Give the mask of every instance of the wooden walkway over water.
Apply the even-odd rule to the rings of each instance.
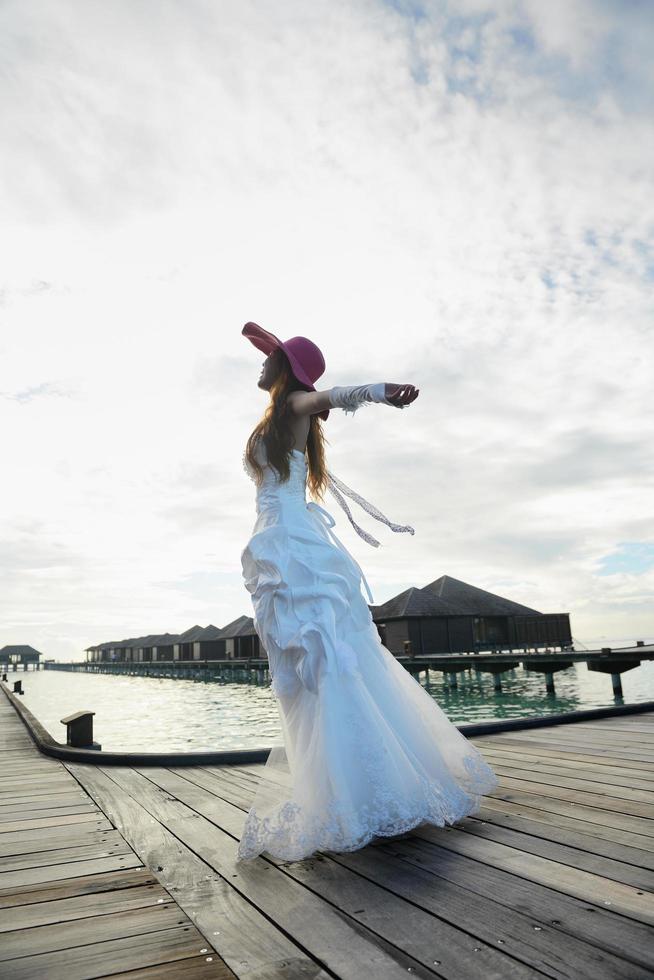
[[[184,912],[157,876],[134,851],[126,839],[62,763],[41,755],[9,701],[0,692],[0,977],[4,980],[64,980],[98,977],[143,978],[220,980],[234,976],[215,951],[215,946],[197,927],[188,909]],[[186,868],[188,877],[198,870],[190,862]],[[152,824],[152,842],[160,835]]]
[[[447,828],[422,826],[405,839],[367,847],[350,854],[323,854],[299,863],[264,858],[236,865],[237,843],[262,765],[160,768],[82,765],[48,760],[37,751],[11,705],[1,697],[0,974],[3,978],[153,978],[335,978],[389,980],[407,976],[456,980],[517,980],[546,977],[574,980],[643,980],[654,977],[654,712],[472,737],[502,780],[478,814]]]

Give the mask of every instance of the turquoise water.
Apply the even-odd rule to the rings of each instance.
[[[281,738],[277,706],[268,686],[217,680],[210,682],[86,674],[51,670],[8,673],[10,690],[15,679],[23,680],[23,702],[58,742],[66,742],[66,727],[60,723],[64,716],[80,710],[94,711],[94,738],[107,751],[208,751],[235,748],[267,747]],[[546,695],[544,674],[527,673],[521,666],[502,675],[502,693],[494,693],[492,674],[464,671],[458,675],[458,689],[449,688],[444,674],[432,671],[429,692],[454,724],[502,718],[533,717],[569,711],[654,700],[654,661],[644,661],[640,666],[622,674],[623,700],[614,699],[610,674],[590,672],[584,662],[555,673],[555,695]]]

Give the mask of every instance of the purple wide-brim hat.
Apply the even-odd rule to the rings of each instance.
[[[309,390],[316,390],[315,383],[325,371],[325,361],[322,353],[315,343],[307,338],[299,336],[283,341],[254,322],[247,322],[242,329],[242,334],[250,340],[253,345],[267,355],[277,348],[281,348],[288,358],[294,377]],[[325,421],[329,415],[329,408],[317,414]]]

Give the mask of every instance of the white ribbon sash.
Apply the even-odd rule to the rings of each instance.
[[[374,604],[374,599],[368,583],[360,566],[338,538],[332,529],[335,524],[335,520],[329,512],[314,501],[310,501],[306,505],[308,509],[314,512],[324,525],[331,539],[338,548],[347,556],[350,561],[354,563],[360,574],[371,604]]]
[[[373,547],[379,547],[380,542],[358,525],[354,520],[348,505],[342,495],[344,494],[356,502],[375,519],[385,524],[394,532],[407,532],[412,535],[416,532],[412,526],[393,523],[377,508],[357,493],[348,487],[328,470],[328,488],[346,514],[350,522],[359,536]]]

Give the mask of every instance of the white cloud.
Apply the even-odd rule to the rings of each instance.
[[[108,4],[28,1],[2,6],[4,147],[0,162],[3,224],[0,356],[0,411],[5,435],[2,532],[5,596],[0,643],[28,642],[50,655],[67,656],[105,638],[183,629],[195,622],[222,624],[250,610],[238,559],[254,521],[254,490],[240,466],[244,441],[266,404],[255,384],[262,357],[239,333],[250,318],[283,337],[306,333],[322,346],[327,359],[324,386],[379,379],[416,383],[420,399],[404,413],[371,405],[352,419],[334,411],[326,426],[332,470],[392,518],[416,526],[416,536],[383,534],[379,552],[361,543],[331,497],[325,503],[337,518],[337,532],[362,564],[377,601],[446,573],[546,611],[571,611],[574,635],[652,633],[653,570],[598,575],[600,559],[626,541],[652,541],[651,283],[653,126],[646,111],[652,80],[640,44],[650,13],[605,2],[562,4],[464,2],[426,5],[422,16],[375,3]]]

